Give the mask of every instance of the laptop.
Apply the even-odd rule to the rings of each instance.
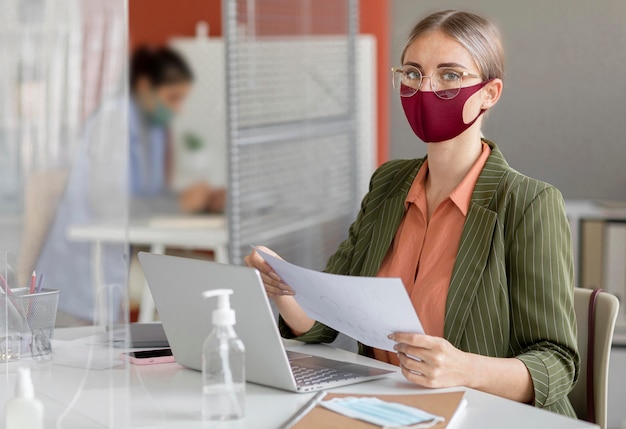
[[[338,387],[383,377],[394,372],[374,367],[329,359],[285,350],[259,272],[252,268],[220,264],[211,262],[140,252],[139,259],[176,361],[187,368],[200,371],[203,342],[212,329],[211,315],[216,305],[215,300],[203,300],[202,291],[221,288],[232,288],[231,305],[236,312],[237,322],[234,328],[246,347],[246,381],[295,392],[308,392]]]
[[[168,348],[170,346],[161,323],[156,322],[154,323],[130,323],[129,328],[130,340],[127,344],[126,332],[126,328],[122,325],[115,327],[113,334],[113,345],[117,347],[146,348]],[[104,335],[105,339],[109,339],[109,335],[107,331]],[[106,330],[110,328],[107,325]]]

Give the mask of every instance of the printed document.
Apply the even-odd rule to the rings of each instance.
[[[394,332],[411,332],[423,334],[423,329],[404,286],[399,278],[375,278],[337,275],[319,272],[303,268],[287,262],[256,249],[264,259],[295,292],[294,298],[310,317],[369,346],[393,352],[394,341],[388,339],[387,335]]]

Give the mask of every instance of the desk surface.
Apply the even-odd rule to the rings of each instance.
[[[248,383],[246,394],[246,418],[240,421],[216,424],[204,424],[200,421],[201,387],[201,373],[182,368],[176,364],[166,364],[146,366],[126,365],[116,360],[122,350],[107,348],[97,344],[94,335],[104,332],[95,328],[57,329],[55,334],[54,357],[50,362],[23,361],[31,366],[37,395],[44,403],[46,415],[46,427],[69,428],[145,427],[156,428],[275,428],[284,422],[308,400],[312,394],[297,394]],[[456,388],[436,391],[465,390],[468,406],[455,428],[498,428],[548,428],[553,429],[592,428],[596,426],[470,389]],[[399,373],[383,379],[336,389],[333,392],[372,394],[414,394],[434,392],[408,384]],[[373,363],[370,359],[324,345],[309,345],[288,341],[288,348],[348,361]],[[0,389],[0,399],[3,403],[12,396],[18,362],[4,366],[5,389]],[[385,363],[373,362],[376,366],[387,367]],[[91,362],[92,369],[86,370],[87,362]]]

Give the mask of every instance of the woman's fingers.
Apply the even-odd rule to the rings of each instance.
[[[428,364],[419,357],[414,357],[407,355],[404,353],[398,353],[398,358],[403,366],[411,371],[416,372],[422,374],[424,374],[429,371],[427,370]]]
[[[426,335],[425,334],[405,333],[395,333],[389,336],[398,343],[393,348],[400,353],[404,353],[409,357],[416,357],[434,364],[438,361],[445,349],[446,342],[440,338]]]
[[[405,343],[399,343],[394,346],[394,350],[396,350],[399,354],[403,354],[410,358],[423,361],[428,360],[432,357],[432,351],[426,348],[413,346]]]
[[[280,289],[281,282],[275,280],[270,276],[262,272],[261,273],[261,277],[263,281],[264,284]]]
[[[251,253],[244,258],[244,263],[248,266],[256,269],[272,278],[276,281],[280,281],[280,278],[274,271],[254,249]]]
[[[271,296],[282,296],[286,295],[291,296],[295,294],[295,293],[288,285],[284,283],[280,277],[266,262],[254,248],[251,253],[244,258],[245,264],[250,267],[255,268],[260,272],[267,294]],[[276,253],[265,247],[259,246],[259,249],[280,258]]]
[[[282,259],[277,253],[265,246],[256,246],[258,249],[268,254],[277,258]],[[254,248],[253,251],[255,250]]]
[[[252,252],[244,257],[244,262],[247,266],[259,269],[262,273],[267,270],[267,265],[258,253],[253,249]]]
[[[278,296],[282,295],[282,292],[280,288],[264,274],[261,274],[262,279],[264,284],[264,287],[268,295],[273,296]]]
[[[412,371],[407,368],[403,365],[401,364],[400,366],[403,376],[409,381],[418,385],[424,386],[426,383],[426,379],[422,373]]]
[[[441,380],[437,370],[429,367],[425,362],[418,362],[402,354],[399,354],[400,366],[403,376],[408,380],[418,385],[431,388],[442,387],[449,387],[455,385],[453,384],[449,385]]]
[[[275,280],[280,281],[281,279],[269,265],[260,255],[257,251],[253,249],[251,253],[244,258],[244,262],[245,262],[247,266],[252,267],[257,269],[261,272],[271,277]]]
[[[283,296],[282,291],[279,289],[271,286],[265,285],[265,290],[267,295],[272,297]]]
[[[262,279],[264,283],[266,291],[270,294],[277,296],[286,295],[294,295],[295,293],[289,286],[281,282],[277,282],[265,274],[261,274]]]
[[[402,367],[408,372],[405,376],[410,380],[427,387],[448,387],[466,384],[469,365],[469,354],[456,348],[443,338],[417,334],[401,335],[396,334],[394,339],[408,341],[410,343],[400,342],[393,347],[398,353],[398,358]],[[409,374],[411,373],[421,375],[423,379],[417,379]]]
[[[270,266],[269,269],[268,276],[275,281],[280,282],[281,282],[281,279],[279,275],[274,272],[271,268]]]
[[[387,336],[392,340],[398,343],[403,343],[422,348],[430,349],[438,345],[440,339],[438,338],[423,334],[411,333],[396,332]]]

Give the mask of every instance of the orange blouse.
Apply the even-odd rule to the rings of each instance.
[[[483,141],[481,155],[464,178],[450,194],[433,212],[430,221],[427,220],[427,204],[425,188],[425,182],[428,172],[428,161],[426,160],[416,176],[405,201],[405,215],[398,229],[392,244],[379,269],[378,277],[400,277],[403,282],[426,334],[443,338],[446,301],[453,270],[466,217],[475,185],[491,151],[490,147]],[[374,349],[374,358],[398,365],[399,361],[395,353]]]

